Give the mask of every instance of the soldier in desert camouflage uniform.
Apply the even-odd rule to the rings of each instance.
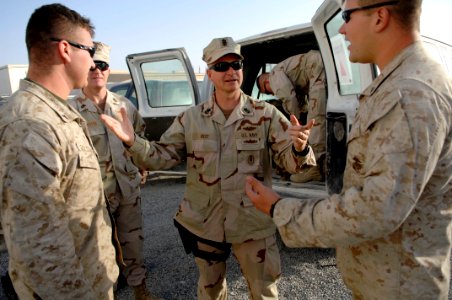
[[[375,63],[382,72],[359,97],[360,104],[348,141],[348,152],[342,192],[323,199],[300,200],[294,199],[280,199],[274,192],[248,177],[247,193],[258,208],[272,215],[285,243],[292,247],[337,247],[337,262],[345,283],[351,290],[355,299],[448,299],[450,278],[450,258],[452,242],[452,194],[451,190],[452,150],[451,138],[452,94],[452,81],[443,68],[429,56],[419,37],[420,0],[404,0],[387,2],[346,0],[343,5],[343,15],[345,22],[339,31],[350,41],[350,58],[351,62]],[[369,3],[376,4],[374,8],[364,8]]]
[[[324,181],[324,166],[326,146],[326,89],[325,74],[320,51],[312,50],[306,53],[292,56],[279,63],[272,69],[270,73],[263,73],[256,80],[259,90],[263,93],[275,95],[282,101],[283,107],[286,112],[300,118],[301,113],[307,113],[307,120],[315,119],[315,124],[311,130],[309,142],[315,154],[317,165],[309,168],[305,168],[301,173],[292,175],[290,179],[295,182]]]
[[[135,107],[127,98],[108,91],[106,86],[110,72],[109,64],[110,52],[110,46],[100,42],[94,42],[96,52],[93,58],[96,66],[90,70],[88,77],[88,85],[84,87],[78,96],[69,102],[77,109],[87,122],[89,132],[98,156],[104,186],[104,190],[114,222],[121,247],[124,266],[121,270],[129,285],[134,289],[135,299],[155,299],[147,289],[145,284],[146,274],[146,269],[144,264],[143,249],[144,236],[142,228],[142,216],[140,192],[140,182],[141,178],[139,170],[134,164],[123,143],[117,138],[115,134],[108,130],[100,119],[102,113],[112,116],[116,115],[123,106],[127,112],[129,119],[133,122],[134,132],[144,138],[145,123]]]
[[[16,291],[20,299],[113,299],[113,285],[118,275],[114,248],[111,241],[112,236],[111,225],[102,188],[102,182],[96,155],[83,119],[65,100],[73,88],[79,88],[85,85],[88,72],[93,63],[94,50],[91,38],[94,32],[89,20],[62,5],[54,4],[40,7],[32,15],[26,28],[26,41],[30,61],[27,78],[21,81],[19,90],[13,94],[0,113],[0,170],[1,220],[9,256],[9,273]]]
[[[255,100],[243,93],[240,88],[243,79],[240,47],[230,37],[214,39],[204,50],[203,60],[210,66],[207,72],[215,87],[215,92],[209,100],[180,114],[169,129],[163,134],[159,142],[149,142],[133,135],[130,125],[126,121],[122,124],[109,117],[103,117],[128,145],[136,163],[151,169],[169,168],[180,162],[183,156],[187,159],[187,186],[184,197],[175,216],[176,225],[180,230],[186,252],[193,253],[199,269],[198,299],[227,299],[226,263],[231,247],[247,281],[252,299],[278,299],[276,282],[280,275],[280,259],[275,237],[275,227],[269,217],[255,209],[244,192],[245,177],[250,174],[263,181],[265,185],[271,186],[272,160],[292,173],[300,170],[303,164],[316,164],[311,147],[306,146],[312,121],[306,126],[300,126],[296,118],[291,119],[293,126],[275,107],[267,103]]]

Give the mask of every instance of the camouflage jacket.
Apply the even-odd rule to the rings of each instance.
[[[138,169],[133,163],[129,154],[121,140],[110,130],[109,131],[100,119],[101,113],[114,117],[118,115],[120,107],[125,107],[129,118],[134,126],[136,134],[144,137],[145,125],[144,121],[133,104],[126,98],[114,93],[107,91],[107,98],[104,112],[101,112],[97,105],[91,100],[87,98],[82,92],[74,99],[69,102],[86,120],[90,136],[94,146],[97,152],[104,186],[105,194],[108,198],[115,195],[118,186],[122,195],[122,203],[135,202],[140,192],[140,181],[141,177]]]
[[[22,80],[19,89],[2,109],[0,113],[0,170],[1,220],[9,256],[9,272],[17,293],[21,299],[33,299],[37,296],[43,299],[108,299],[113,297],[113,285],[118,275],[114,248],[111,241],[112,233],[104,196],[97,158],[83,119],[71,106],[42,87],[27,80]]]
[[[216,104],[213,96],[209,101],[189,109],[178,116],[170,127],[162,136],[159,142],[150,142],[137,138],[135,144],[129,149],[134,155],[134,161],[151,169],[172,167],[186,157],[187,161],[187,178],[185,194],[175,218],[180,223],[193,233],[206,239],[222,242],[239,243],[249,239],[260,239],[275,233],[275,226],[270,218],[256,209],[244,192],[245,178],[249,174],[263,180],[266,185],[271,186],[272,164],[272,157],[277,164],[293,173],[298,172],[303,164],[315,165],[315,159],[311,149],[307,156],[299,157],[293,153],[291,140],[286,131],[290,123],[275,107],[264,102],[256,101],[242,92],[240,102],[226,121],[224,114]]]
[[[440,66],[429,57],[420,41],[401,52],[381,73],[360,97],[360,105],[348,141],[348,152],[342,192],[321,200],[302,201],[295,199],[283,199],[275,206],[274,219],[285,243],[292,247],[337,247],[337,262],[346,284],[359,299],[446,299],[449,290],[452,229],[452,193],[451,189],[452,151],[451,137],[452,111],[452,81]]]
[[[285,111],[298,117],[301,112],[307,112],[307,102],[314,102],[321,107],[317,109],[325,111],[326,97],[326,80],[322,58],[320,52],[315,50],[312,50],[306,53],[292,56],[277,64],[270,73],[269,79],[269,83],[274,95],[282,101]]]

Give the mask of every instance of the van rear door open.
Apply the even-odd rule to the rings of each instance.
[[[347,139],[358,105],[358,96],[372,81],[375,75],[375,70],[373,66],[369,64],[361,64],[351,63],[348,58],[347,42],[344,36],[339,33],[339,29],[343,23],[340,7],[336,1],[325,1],[320,7],[312,19],[312,24],[316,38],[318,42],[324,63],[327,80],[327,109],[326,113],[327,125],[327,172],[326,177],[328,193],[338,193],[342,188],[343,173],[345,168],[347,148]]]
[[[139,111],[146,123],[146,138],[150,140],[159,140],[161,135],[171,124],[176,116],[188,108],[199,103],[200,99],[198,85],[194,72],[185,50],[181,48],[127,55],[126,59],[135,88]]]
[[[349,58],[348,43],[343,35],[338,32],[343,23],[339,4],[333,0],[325,0],[312,19],[312,25],[324,62],[327,80],[327,173],[326,175],[328,193],[339,193],[342,188],[343,173],[345,168],[347,148],[347,140],[358,105],[358,96],[373,80],[380,72],[374,64],[364,64],[350,63]],[[448,72],[452,75],[452,46],[427,37],[422,36],[422,41],[435,59],[446,68]]]

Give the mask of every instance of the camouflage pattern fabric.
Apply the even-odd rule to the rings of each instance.
[[[277,281],[280,277],[281,271],[280,256],[275,236],[272,235],[264,239],[246,241],[238,244],[232,244],[233,253],[240,265],[240,269],[246,280],[249,284],[250,292],[250,299],[278,299]],[[197,290],[198,299],[227,299],[226,262],[206,260],[196,257],[195,261],[199,269],[205,271],[200,273]],[[201,243],[204,251],[215,251],[213,248]]]
[[[290,123],[283,114],[270,104],[253,99],[241,92],[240,102],[227,119],[215,102],[214,96],[209,100],[180,114],[158,142],[149,142],[140,138],[136,138],[134,145],[129,149],[138,165],[143,165],[150,169],[169,168],[179,163],[185,157],[187,161],[187,179],[185,193],[175,217],[178,223],[197,236],[211,241],[232,243],[234,254],[238,260],[249,285],[250,293],[255,298],[277,299],[276,281],[280,273],[280,257],[276,244],[269,243],[274,237],[276,229],[270,217],[257,210],[245,193],[245,177],[250,174],[263,181],[266,185],[271,186],[272,156],[276,164],[292,173],[299,172],[304,164],[315,165],[315,159],[311,148],[306,156],[300,157],[294,154],[291,139],[286,131]],[[198,299],[223,299],[227,296],[226,281],[224,277],[225,263],[195,258],[199,270]],[[215,248],[200,243],[201,250],[216,252]],[[207,286],[214,281],[212,287]]]
[[[274,106],[251,98],[242,92],[240,101],[227,120],[221,110],[215,103],[214,96],[208,101],[187,110],[179,115],[170,127],[162,136],[159,142],[149,142],[138,137],[130,150],[137,165],[153,169],[170,168],[180,162],[182,157],[187,158],[187,175],[186,190],[175,219],[193,234],[206,239],[219,242],[240,243],[250,239],[258,240],[274,234],[276,230],[271,218],[256,209],[245,193],[245,179],[247,175],[252,175],[264,182],[267,186],[271,186],[272,157],[277,164],[292,173],[300,172],[303,164],[315,165],[315,159],[311,148],[307,156],[299,157],[292,151],[292,141],[286,131],[290,123]]]
[[[141,177],[138,169],[133,163],[130,155],[119,138],[104,125],[100,118],[101,113],[111,116],[118,117],[120,108],[124,106],[138,136],[144,136],[145,123],[136,108],[126,97],[107,91],[107,98],[103,113],[98,106],[81,92],[77,97],[70,101],[71,105],[75,107],[87,122],[89,133],[97,152],[103,181],[105,194],[108,201],[111,212],[114,217],[123,256],[125,267],[122,271],[130,286],[136,286],[142,283],[146,276],[146,269],[144,265],[143,248],[144,235],[142,228],[142,217],[140,191],[140,183]]]
[[[300,118],[301,113],[307,113],[307,120],[315,119],[315,124],[311,131],[309,142],[313,148],[315,155],[317,159],[325,153],[326,149],[326,81],[323,63],[320,52],[316,50],[312,50],[304,54],[292,56],[277,64],[270,73],[269,79],[269,83],[274,95],[280,99],[286,112]]]
[[[417,42],[400,53],[381,73],[359,98],[360,104],[348,141],[347,163],[344,175],[344,186],[342,192],[326,199],[305,201],[294,199],[283,199],[275,207],[274,220],[285,243],[292,247],[337,247],[337,262],[344,280],[356,299],[447,299],[450,279],[450,258],[452,242],[452,194],[451,190],[452,150],[451,138],[452,110],[452,81],[440,66],[429,57],[421,42]]]
[[[19,92],[14,93],[0,113],[0,165],[1,220],[9,256],[9,273],[15,289],[20,299],[113,299],[113,285],[118,275],[118,269],[115,259],[115,251],[111,241],[112,233],[104,196],[97,157],[87,131],[86,124],[80,115],[62,99],[58,98],[42,87],[30,81],[21,80]]]

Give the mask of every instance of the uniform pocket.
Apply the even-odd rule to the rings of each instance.
[[[236,143],[238,154],[238,169],[239,173],[250,174],[256,174],[258,175],[263,173],[263,157],[265,149],[263,140],[257,139],[253,140],[247,139],[248,140],[241,139],[237,139]]]
[[[198,173],[201,174],[213,177],[216,177],[218,171],[217,168],[217,163],[219,158],[218,149],[219,149],[217,140],[198,140],[192,140],[192,145],[193,153],[192,157],[189,157],[189,162]]]
[[[77,144],[77,147],[79,151],[79,167],[82,168],[98,169],[99,168],[99,164],[96,155],[95,157],[95,153],[93,150],[90,146],[86,145]]]

